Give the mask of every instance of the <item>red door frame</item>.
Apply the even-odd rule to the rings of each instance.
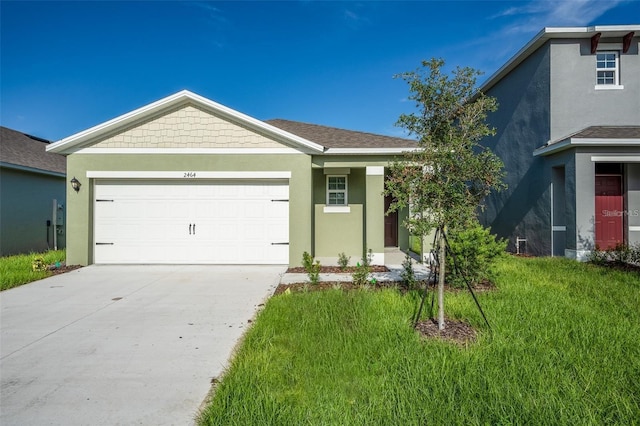
[[[617,174],[613,175],[596,175],[595,178],[595,244],[601,249],[614,248],[617,244],[624,243],[624,197],[622,185],[623,180],[622,175]]]

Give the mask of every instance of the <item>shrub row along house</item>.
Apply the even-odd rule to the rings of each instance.
[[[49,151],[67,155],[67,178],[73,178],[77,191],[68,186],[68,262],[72,264],[109,263],[180,263],[279,264],[299,265],[305,250],[324,262],[334,262],[340,252],[359,260],[364,250],[371,249],[374,264],[383,264],[385,246],[408,248],[409,233],[401,226],[404,214],[385,216],[389,201],[382,194],[388,165],[404,151],[417,148],[414,141],[283,120],[260,121],[185,90],[50,145]],[[526,241],[526,250],[533,254],[581,257],[595,246],[640,241],[640,58],[638,54],[638,26],[611,26],[587,28],[546,28],[482,85],[481,90],[499,100],[499,110],[488,118],[499,133],[485,143],[504,160],[509,190],[489,197],[481,219],[514,247],[517,237]]]

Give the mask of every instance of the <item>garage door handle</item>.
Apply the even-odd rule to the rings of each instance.
[[[193,235],[197,234],[196,233],[196,224],[193,224]]]
[[[110,242],[112,243],[97,242],[94,244],[99,245],[114,245],[114,243]]]
[[[289,242],[272,242],[271,245],[289,245]]]
[[[192,224],[189,224],[189,235],[191,235],[192,231],[191,232]]]

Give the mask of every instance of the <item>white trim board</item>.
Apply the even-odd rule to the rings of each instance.
[[[291,171],[86,171],[86,178],[134,179],[178,179],[182,180],[205,179],[291,179]]]
[[[594,162],[635,162],[640,162],[640,156],[636,155],[618,155],[616,156],[612,155],[604,156],[591,156],[591,161]]]
[[[308,152],[299,150],[292,148],[94,148],[91,147],[78,150],[76,153],[83,154],[175,154],[264,154],[299,154]]]
[[[331,214],[332,213],[351,213],[350,206],[327,205],[325,205],[323,209],[323,213]]]
[[[382,166],[367,166],[366,169],[366,175],[369,176],[380,176],[384,175],[384,167]]]

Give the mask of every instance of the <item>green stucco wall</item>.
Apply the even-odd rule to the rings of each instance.
[[[363,206],[360,204],[353,204],[349,205],[350,213],[324,213],[325,204],[317,204],[315,207],[315,257],[320,258],[337,258],[340,253],[344,253],[354,259],[361,259],[363,250],[362,244],[363,238]]]
[[[383,194],[384,186],[384,174],[372,175],[367,171],[366,180],[366,219],[365,223],[366,247],[366,251],[370,250],[374,253],[384,253],[384,198]]]
[[[290,265],[300,265],[303,251],[312,252],[312,198],[311,157],[304,154],[288,154],[284,155],[268,154],[216,155],[188,154],[72,154],[67,157],[67,170],[69,178],[76,177],[83,185],[77,194],[67,186],[67,222],[68,226],[67,255],[68,263],[85,265],[93,263],[93,221],[93,191],[94,179],[87,179],[87,171],[213,171],[290,171],[289,194],[290,204],[289,227],[290,238],[289,251]]]

